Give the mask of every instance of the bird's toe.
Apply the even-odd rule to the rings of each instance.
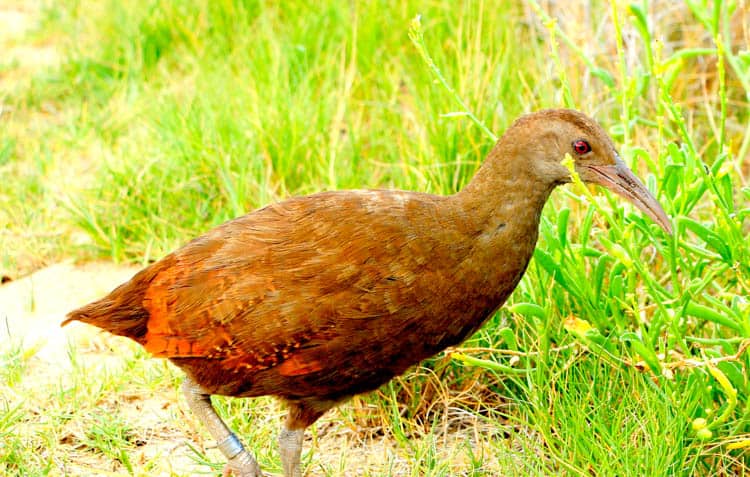
[[[250,466],[246,465],[242,466],[234,465],[231,462],[225,465],[222,473],[222,477],[263,477],[263,473],[255,466]]]

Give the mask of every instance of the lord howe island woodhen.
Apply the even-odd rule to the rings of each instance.
[[[213,394],[238,397],[273,395],[285,402],[289,411],[279,437],[284,476],[301,476],[300,459],[304,430],[334,406],[356,394],[374,390],[413,365],[470,336],[505,302],[523,275],[535,247],[542,208],[554,188],[571,180],[570,172],[561,162],[569,154],[582,181],[603,185],[635,204],[666,231],[671,232],[668,218],[656,200],[619,158],[612,141],[597,123],[577,111],[558,109],[524,115],[509,127],[466,188],[450,197],[398,190],[362,190],[325,192],[275,203],[218,226],[141,271],[104,298],[69,313],[64,323],[77,320],[135,340],[154,356],[168,358],[188,375],[182,388],[190,408],[206,426],[228,460],[226,471],[242,476],[261,476],[260,466],[215,412],[208,397]]]

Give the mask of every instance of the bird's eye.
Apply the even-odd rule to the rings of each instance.
[[[582,155],[587,153],[591,151],[591,146],[586,140],[580,139],[573,142],[573,147],[575,151],[578,155]]]

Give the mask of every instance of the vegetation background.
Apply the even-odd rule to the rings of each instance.
[[[544,214],[538,249],[526,275],[506,307],[461,348],[440,355],[372,394],[355,399],[319,422],[305,444],[304,463],[309,475],[415,476],[472,475],[742,475],[750,473],[749,341],[750,337],[750,16],[746,0],[722,1],[416,1],[109,0],[1,1],[6,30],[0,38],[0,270],[6,282],[65,259],[144,265],[217,224],[277,199],[327,189],[390,187],[450,194],[467,182],[493,144],[491,138],[466,115],[468,110],[498,136],[518,114],[547,107],[573,106],[595,116],[615,138],[621,154],[657,196],[673,219],[675,234],[668,236],[641,214],[605,192],[568,187],[556,191]],[[24,337],[10,332],[0,345],[0,472],[4,475],[218,475],[224,460],[187,410],[177,389],[181,376],[170,364],[150,358],[133,343],[72,326],[64,356],[45,372],[38,360],[46,329],[31,329]],[[271,399],[237,400],[218,398],[216,404],[270,472],[280,473],[275,438],[283,412]],[[422,58],[427,51],[454,93],[448,92]],[[34,289],[29,310],[45,301],[45,289]]]

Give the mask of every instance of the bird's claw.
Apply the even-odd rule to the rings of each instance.
[[[226,465],[223,470],[222,477],[263,477],[263,474],[257,473],[253,470],[239,470],[235,469],[229,465]]]
[[[238,468],[230,464],[226,464],[224,468],[222,473],[222,477],[263,477],[263,474],[257,468]]]
[[[224,468],[222,475],[224,477],[234,476],[235,477],[264,477],[258,464],[250,453],[243,449],[243,451],[230,459]]]

